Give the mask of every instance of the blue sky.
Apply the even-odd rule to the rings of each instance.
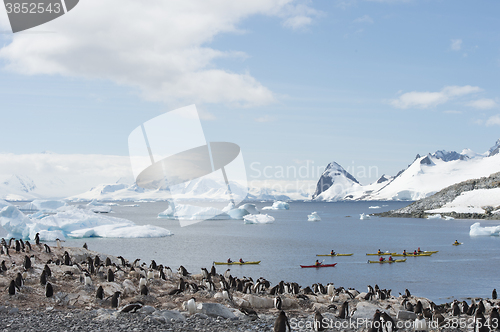
[[[127,136],[138,125],[166,111],[194,103],[200,111],[207,140],[233,142],[240,145],[248,167],[302,166],[307,159],[317,167],[335,161],[347,168],[377,166],[379,173],[359,180],[366,183],[385,173],[393,175],[410,163],[416,155],[443,149],[460,151],[465,148],[484,153],[500,136],[500,31],[498,27],[499,2],[449,0],[253,1],[235,4],[230,1],[185,1],[185,5],[154,1],[150,2],[159,15],[128,2],[87,0],[64,16],[28,33],[9,34],[5,12],[0,16],[0,103],[3,125],[0,131],[1,151],[19,154],[41,152],[128,155]]]

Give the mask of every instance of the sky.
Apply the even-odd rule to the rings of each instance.
[[[425,0],[252,0],[246,1],[220,0],[150,1],[122,0],[82,0],[74,9],[58,19],[26,31],[12,34],[5,9],[0,7],[0,111],[3,125],[0,131],[0,153],[31,154],[49,151],[59,154],[128,155],[128,135],[140,124],[163,113],[192,104],[197,106],[207,141],[224,141],[236,143],[241,147],[249,178],[273,181],[314,181],[328,162],[336,161],[364,184],[374,181],[383,174],[394,175],[413,161],[416,154],[468,148],[481,153],[487,151],[500,137],[500,34],[498,27],[499,1]]]

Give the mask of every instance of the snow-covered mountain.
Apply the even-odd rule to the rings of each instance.
[[[345,200],[417,200],[430,196],[444,188],[453,184],[471,179],[485,177],[500,171],[500,139],[487,153],[479,154],[467,149],[463,150],[462,153],[441,150],[434,153],[423,156],[418,155],[408,167],[393,178],[384,176],[376,182],[366,186],[362,186],[338,164],[332,162],[319,180],[317,188],[323,188],[312,196],[314,200],[332,201]],[[325,186],[325,183],[330,184],[330,186]]]

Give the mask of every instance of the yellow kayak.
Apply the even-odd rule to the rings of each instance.
[[[390,260],[379,261],[373,261],[369,260],[368,262],[371,263],[393,263],[406,262],[406,259],[398,259],[396,260],[388,261]]]
[[[400,257],[413,257],[426,256],[430,256],[433,254],[431,253],[422,253],[414,255],[413,253],[407,253],[406,255],[404,254],[394,254],[391,256]]]
[[[258,264],[262,261],[250,261],[242,263],[241,263],[237,261],[235,262],[230,262],[232,263],[224,262],[214,262],[215,265],[247,265]]]
[[[328,256],[332,257],[339,256],[351,256],[354,254],[352,253],[348,254],[335,254],[333,255],[329,254],[323,255],[319,254],[315,256]]]
[[[376,256],[387,255],[394,255],[397,253],[393,252],[395,253],[379,253],[381,254],[377,253],[367,253],[366,255]]]
[[[464,244],[462,243],[453,243],[454,246],[458,246]]]

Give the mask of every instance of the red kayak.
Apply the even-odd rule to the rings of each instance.
[[[308,266],[302,265],[301,266],[300,264],[301,268],[312,268],[329,267],[333,267],[338,263],[333,263],[335,264],[329,264],[313,265]]]

